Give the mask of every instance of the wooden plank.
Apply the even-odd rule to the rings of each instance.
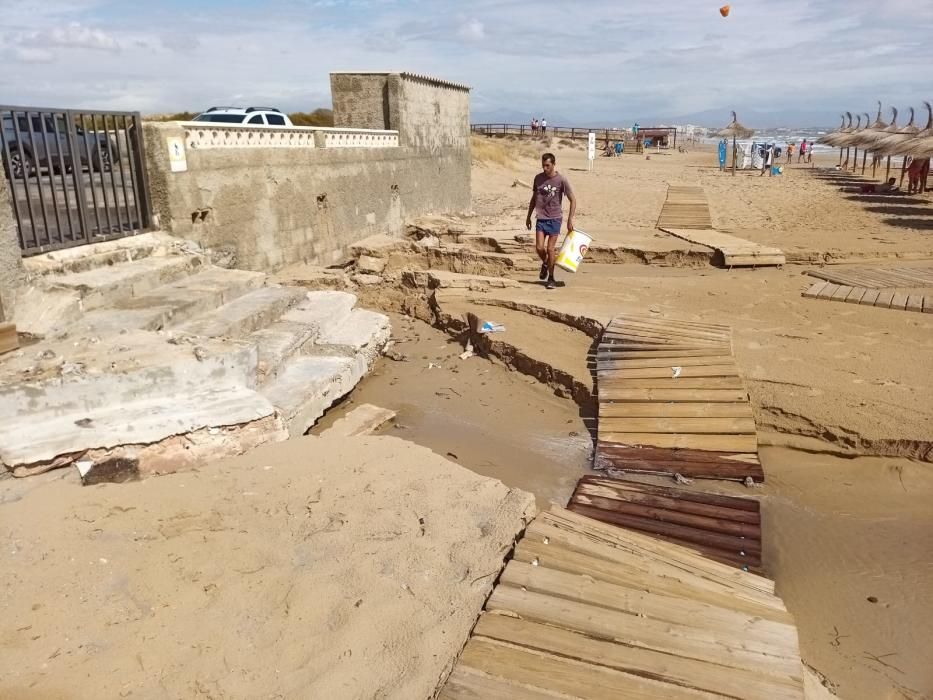
[[[762,641],[777,646],[794,631],[793,625],[785,621],[776,621],[737,609],[729,605],[721,606],[694,599],[689,595],[671,595],[622,584],[609,583],[581,573],[569,572],[511,559],[502,575],[500,583],[541,593],[661,621],[676,622],[709,629],[741,628]]]
[[[807,298],[817,298],[819,294],[828,284],[828,282],[824,281],[815,283],[807,290],[803,292],[803,296]]]
[[[718,340],[728,342],[731,337],[731,330],[712,329],[693,326],[682,326],[667,322],[664,318],[657,321],[646,321],[631,319],[627,319],[619,324],[611,323],[606,327],[605,332],[611,334],[637,330],[673,336],[685,336],[691,338],[701,338]]]
[[[631,493],[652,495],[674,499],[682,505],[688,503],[700,506],[718,506],[723,514],[728,511],[744,511],[748,513],[748,522],[760,522],[760,504],[757,499],[722,495],[699,491],[691,491],[681,488],[677,488],[594,475],[585,475],[578,481],[578,486],[598,486],[610,489],[617,494]],[[733,513],[730,517],[736,518],[740,517]]]
[[[526,532],[531,539],[542,541],[549,536],[562,547],[585,552],[630,567],[638,566],[638,560],[651,565],[649,570],[678,581],[692,593],[697,589],[724,591],[737,598],[753,600],[768,609],[779,611],[786,616],[780,619],[792,622],[782,601],[774,595],[775,583],[767,578],[750,574],[713,562],[686,549],[661,543],[652,537],[619,529],[553,505],[532,522]],[[633,557],[642,558],[633,562]]]
[[[879,295],[880,295],[880,291],[876,290],[868,290],[864,296],[860,299],[859,304],[862,305],[869,305],[873,306],[876,302]]]
[[[610,320],[608,326],[627,323],[631,321],[636,321],[661,325],[667,327],[694,328],[700,330],[713,330],[727,333],[731,333],[731,327],[726,324],[721,324],[705,321],[691,321],[679,318],[666,318],[655,315],[621,314]]]
[[[690,418],[617,418],[600,418],[599,429],[607,434],[614,433],[667,433],[690,434],[713,434],[728,435],[737,434],[754,435],[756,432],[754,419],[750,417],[740,418]]]
[[[728,354],[694,357],[655,358],[623,359],[599,361],[602,369],[610,370],[615,369],[656,368],[663,367],[669,369],[674,366],[687,367],[701,367],[731,364],[735,368],[734,358]]]
[[[441,700],[489,700],[495,698],[507,698],[511,700],[556,700],[569,697],[562,694],[558,696],[544,688],[533,688],[512,680],[491,675],[458,663],[452,672],[438,697]]]
[[[614,389],[611,397],[599,396],[599,401],[670,402],[680,401],[693,403],[702,401],[709,402],[723,402],[732,403],[742,401],[747,401],[747,395],[744,389],[710,389],[702,390],[698,389],[656,388],[634,388],[630,389]]]
[[[922,311],[923,303],[923,295],[909,295],[906,306],[906,310],[918,312]]]
[[[681,417],[686,418],[693,417],[724,418],[752,418],[751,406],[747,402],[725,403],[616,403],[604,402],[599,404],[599,418],[626,417],[636,418],[643,417],[672,418]]]
[[[890,309],[905,310],[906,308],[908,297],[907,295],[899,292],[895,292],[891,300]]]
[[[681,351],[664,349],[650,351],[618,345],[598,346],[597,358],[606,359],[639,359],[684,358],[689,357],[700,358],[721,356],[723,351],[718,348],[695,348]]]
[[[719,667],[690,658],[680,657],[673,663],[669,656],[645,649],[579,635],[564,629],[495,614],[481,616],[475,631],[477,636],[506,642],[564,658],[570,658],[671,683],[678,687],[686,687],[736,698],[802,698],[802,670],[795,678],[777,679],[770,676],[735,668],[725,672]]]
[[[852,288],[844,285],[840,285],[836,290],[831,297],[832,300],[837,301],[844,301],[849,294],[852,290]]]
[[[882,308],[890,308],[894,295],[893,291],[886,290],[882,290],[879,294],[878,298],[873,304],[874,306]]]
[[[868,290],[863,287],[853,287],[851,292],[846,296],[845,301],[847,303],[851,303],[858,304],[861,299]]]
[[[598,378],[598,388],[600,393],[611,392],[617,389],[629,389],[650,388],[666,389],[670,388],[703,390],[732,389],[744,391],[744,384],[739,376],[727,377],[719,376],[686,378],[680,377],[630,378],[617,378],[610,376],[602,376],[607,373],[602,373]]]
[[[786,264],[786,257],[782,254],[763,254],[747,255],[727,253],[723,251],[724,257],[723,264],[729,267],[750,266],[781,266]]]
[[[571,698],[578,698],[582,700],[603,700],[622,697],[635,700],[656,700],[660,698],[713,698],[713,695],[617,671],[605,667],[582,663],[550,655],[546,655],[499,643],[483,638],[469,641],[462,654],[460,664],[526,686],[564,693]]]
[[[632,328],[616,331],[605,331],[601,339],[601,344],[624,343],[628,342],[635,343],[650,343],[658,345],[686,345],[698,347],[721,347],[728,346],[728,339],[714,338],[704,338],[686,335],[665,334],[643,329]]]
[[[678,379],[701,377],[735,377],[738,373],[737,366],[733,363],[694,365],[671,365],[666,363],[660,367],[634,367],[603,368],[600,373],[600,379],[607,378],[661,378],[672,379],[674,373],[673,366],[681,367]]]
[[[832,298],[833,294],[839,289],[839,285],[833,284],[828,284],[819,293],[817,298],[822,299],[828,299]]]
[[[710,451],[748,453],[757,451],[757,435],[717,435],[608,432],[600,430],[599,439],[604,442],[630,446],[640,445],[664,448],[678,448]]]
[[[19,347],[18,335],[15,324],[6,322],[0,323],[0,354],[15,350]]]

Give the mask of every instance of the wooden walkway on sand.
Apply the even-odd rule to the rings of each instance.
[[[880,267],[861,266],[848,268],[836,269],[831,268],[807,271],[808,275],[839,285],[857,288],[874,289],[912,288],[933,287],[933,267]]]
[[[631,472],[678,474],[691,477],[762,481],[764,477],[757,454],[757,436],[750,403],[731,351],[731,329],[724,325],[663,319],[651,316],[623,315],[614,318],[605,330],[597,351],[597,384],[599,411],[596,468],[615,468]]]
[[[805,298],[810,298],[842,302],[888,309],[933,313],[933,295],[908,294],[899,292],[891,288],[883,289],[847,286],[824,281],[813,284],[808,290],[802,293]]]
[[[776,700],[804,698],[802,671],[796,627],[769,580],[705,558],[686,548],[611,526],[556,507],[536,518],[527,528],[439,697],[444,700],[508,699],[513,700],[640,698],[669,700],[721,697]]]
[[[708,228],[703,230],[680,227],[658,226],[665,232],[692,243],[703,245],[714,249],[720,252],[723,258],[722,262],[726,267],[747,266],[773,266],[785,264],[785,255],[780,249],[759,244]]]
[[[666,200],[662,208],[657,224],[657,228],[694,229],[712,229],[712,223],[711,216],[706,196],[702,187],[669,185]]]
[[[634,530],[693,549],[710,558],[729,565],[760,573],[762,565],[761,523],[760,504],[756,499],[720,495],[671,487],[646,484],[629,480],[588,474],[580,479],[567,507],[574,512],[609,524]]]

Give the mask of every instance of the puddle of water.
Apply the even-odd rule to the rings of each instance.
[[[590,470],[592,443],[578,404],[555,396],[552,391],[535,380],[479,357],[462,360],[457,356],[464,350],[444,333],[422,323],[392,315],[393,335],[400,340],[392,348],[410,359],[406,363],[383,359],[344,403],[330,411],[312,431],[318,433],[360,403],[370,403],[397,411],[395,426],[388,426],[380,432],[419,443],[471,470],[535,494],[539,509],[553,503],[565,506],[579,477]]]

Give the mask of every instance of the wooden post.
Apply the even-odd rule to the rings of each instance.
[[[736,168],[736,161],[737,157],[736,148],[736,138],[735,133],[733,137],[732,162],[732,176],[735,176]]]
[[[857,167],[858,157],[858,149],[857,146],[854,150],[853,171],[854,173]]]
[[[867,157],[867,149],[863,154],[863,158],[862,169],[861,174],[864,175],[865,173]]]
[[[902,165],[900,179],[899,183],[899,187],[903,187],[903,180],[905,176],[906,172],[907,160],[907,156],[902,156]]]
[[[887,156],[887,165],[886,169],[885,182],[887,182],[889,178],[891,162],[891,156]]]
[[[879,157],[877,156],[873,156],[872,178],[874,179],[876,175],[876,169]]]
[[[840,147],[839,152],[839,167],[841,167],[843,162],[843,151],[842,147]]]
[[[571,140],[574,140],[575,142],[575,128],[571,128]]]

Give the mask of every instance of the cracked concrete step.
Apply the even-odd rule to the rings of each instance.
[[[111,308],[97,309],[87,314],[75,325],[79,331],[98,334],[117,333],[127,328],[158,330],[182,323],[195,316],[217,308],[262,285],[266,277],[265,273],[217,268],[208,268],[202,272],[156,288],[139,296],[123,300]]]
[[[102,403],[94,407],[74,405],[64,410],[57,407],[18,416],[0,422],[0,461],[9,467],[26,466],[89,450],[107,449],[127,445],[143,445],[157,442],[174,435],[183,435],[200,429],[244,424],[272,415],[275,409],[265,397],[243,386],[204,386],[196,390],[172,391]]]
[[[150,257],[104,267],[98,267],[84,271],[46,276],[42,282],[52,288],[73,291],[80,297],[83,308],[87,311],[143,294],[155,288],[192,274],[199,270],[203,260],[197,255],[174,255],[163,257]]]
[[[294,355],[299,354],[305,346],[313,340],[319,331],[318,326],[291,321],[284,321],[280,320],[262,329],[255,331],[248,336],[248,340],[256,345],[258,353],[257,375],[259,384],[262,385],[275,378],[286,361]]]
[[[388,341],[391,334],[391,326],[389,318],[383,314],[363,309],[354,309],[341,323],[324,326],[307,352],[318,355],[363,356],[368,367],[372,366],[376,358]]]
[[[308,292],[306,299],[282,316],[281,321],[294,322],[311,326],[320,330],[329,327],[340,325],[351,313],[357,301],[356,295],[347,292],[326,290],[324,291]]]
[[[263,287],[251,291],[217,308],[200,315],[176,327],[176,331],[193,336],[239,338],[268,325],[280,317],[290,308],[305,298],[307,293],[303,289],[292,287]]]
[[[47,275],[59,273],[75,273],[144,259],[150,256],[165,255],[177,251],[197,249],[196,245],[162,232],[155,231],[118,239],[54,251],[24,259],[23,263],[29,275]]]
[[[302,435],[340,398],[350,392],[366,373],[368,369],[366,359],[360,356],[354,358],[329,356],[299,356],[288,361],[277,378],[259,391],[275,406],[279,414],[287,423],[289,434],[293,437]]]

